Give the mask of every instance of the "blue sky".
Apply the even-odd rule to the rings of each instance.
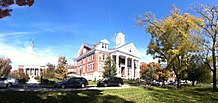
[[[218,4],[217,0],[145,0],[75,0],[51,0],[35,0],[35,4],[31,7],[24,7],[10,6],[14,9],[11,16],[0,20],[0,56],[10,57],[12,61],[14,69],[17,67],[15,66],[21,64],[40,65],[44,65],[48,62],[56,64],[59,56],[66,56],[69,63],[72,63],[72,58],[74,58],[82,43],[86,42],[89,43],[94,44],[98,42],[103,39],[107,39],[111,43],[109,47],[113,47],[115,44],[115,33],[121,30],[126,36],[126,42],[133,42],[138,49],[142,56],[142,61],[148,62],[153,61],[151,56],[146,55],[146,49],[150,39],[150,36],[141,29],[135,26],[135,22],[134,21],[135,17],[149,11],[153,12],[157,18],[163,18],[169,15],[173,3],[184,12],[191,12],[188,8],[193,5],[200,4]],[[31,42],[33,39],[35,47],[32,51],[31,47]]]

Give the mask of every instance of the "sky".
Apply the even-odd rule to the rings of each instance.
[[[72,64],[75,57],[83,42],[84,43],[96,44],[103,39],[107,39],[110,43],[109,47],[113,48],[115,45],[115,36],[117,32],[121,30],[125,35],[125,39],[126,43],[133,42],[142,56],[141,60],[147,63],[155,61],[149,54],[148,56],[146,52],[150,39],[150,35],[140,28],[136,26],[136,24],[134,20],[137,16],[142,15],[146,12],[151,12],[155,14],[156,18],[160,19],[168,16],[172,8],[172,4],[174,4],[184,12],[191,12],[190,7],[194,5],[202,4],[206,4],[210,5],[214,4],[218,4],[218,0],[36,0],[32,7],[24,6],[26,7],[19,7],[15,5],[11,6],[13,10],[10,17],[0,19],[0,56],[10,58],[12,62],[13,69],[17,69],[18,65],[45,65],[48,63],[57,64],[59,56],[65,56],[67,59],[69,64]]]

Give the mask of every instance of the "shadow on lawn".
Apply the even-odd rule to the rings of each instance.
[[[185,87],[180,89],[172,88],[166,88],[148,87],[143,88],[150,91],[150,95],[152,96],[154,100],[156,100],[160,102],[170,102],[177,103],[181,102],[186,103],[194,103],[199,102],[203,103],[214,102],[218,102],[218,93],[211,90],[211,88],[201,88]]]
[[[124,99],[117,96],[111,95],[104,95],[102,94],[102,90],[79,90],[79,91],[61,92],[34,92],[26,91],[22,92],[10,91],[0,92],[1,95],[0,96],[1,103],[134,103],[130,101],[127,101]]]

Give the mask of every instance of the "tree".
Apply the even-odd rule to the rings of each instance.
[[[181,83],[180,81],[182,76],[182,72],[187,69],[186,64],[187,56],[188,58],[190,53],[191,55],[191,52],[199,50],[199,45],[195,40],[199,40],[199,37],[192,33],[198,32],[202,29],[197,26],[199,25],[203,25],[203,20],[200,18],[198,18],[187,13],[186,13],[182,15],[179,9],[174,6],[173,5],[173,9],[168,17],[160,20],[157,19],[150,13],[149,12],[142,16],[137,17],[136,20],[137,26],[141,27],[143,29],[147,32],[151,34],[151,39],[149,44],[148,47],[147,53],[152,55],[154,58],[158,58],[160,63],[161,62],[166,62],[167,64],[167,68],[172,68],[176,76],[177,80],[177,87],[179,88],[181,87]]]
[[[147,74],[146,76],[147,72],[147,64],[143,62],[142,62],[140,66],[140,75],[142,79],[146,79],[146,78]]]
[[[42,76],[47,79],[50,79],[55,77],[55,65],[48,63],[47,63],[46,67],[47,65],[47,69],[43,72],[42,71]]]
[[[17,79],[19,82],[19,83],[24,84],[29,80],[29,76],[22,71],[24,70],[16,70],[18,71],[14,71],[9,74],[9,76],[10,76]]]
[[[159,69],[158,67],[156,71],[157,72],[158,78],[158,80],[162,80],[163,82],[163,86],[165,84],[165,80],[166,82],[170,76],[171,72],[170,73],[170,69],[160,66],[159,65]]]
[[[8,76],[8,73],[9,75],[11,68],[12,70],[12,66],[9,64],[11,64],[11,60],[8,58],[0,57],[0,77],[4,77]]]
[[[5,18],[3,17],[11,16],[11,14],[10,14],[12,11],[13,10],[9,8],[10,6],[15,4],[19,6],[24,6],[28,5],[29,7],[33,5],[34,1],[35,0],[0,0],[0,19]]]
[[[209,6],[203,5],[199,5],[194,7],[193,6],[193,11],[194,11],[200,15],[204,21],[204,25],[199,25],[204,31],[202,36],[204,37],[203,47],[205,48],[204,54],[205,58],[204,57],[205,62],[213,73],[213,90],[215,90],[217,89],[216,84],[216,63],[217,49],[218,43],[217,45],[218,27],[218,6],[216,5]],[[209,61],[210,55],[212,58],[212,66],[210,63],[210,59]]]
[[[108,56],[105,61],[104,71],[103,75],[104,79],[106,77],[113,77],[117,75],[116,70],[116,66],[115,62],[111,59],[111,56]]]
[[[60,56],[58,60],[58,64],[56,69],[55,72],[55,77],[58,79],[63,80],[67,79],[67,61],[65,57],[64,56]]]
[[[185,79],[192,81],[192,82],[193,87],[196,81],[202,83],[210,83],[211,79],[212,79],[211,74],[211,73],[208,66],[203,62],[205,61],[202,61],[201,56],[197,55],[192,55],[188,61],[187,62],[188,66],[187,64],[188,68],[187,70],[186,74],[187,72],[187,78]]]
[[[150,81],[156,80],[160,79],[158,78],[157,69],[160,68],[160,64],[152,62],[148,64],[149,65],[143,64],[141,66],[142,70],[141,68],[141,74],[142,78]]]
[[[166,81],[168,79],[170,72],[169,70],[161,66],[159,63],[152,62],[148,64],[142,63],[141,66],[141,78],[151,81],[154,80],[161,80]]]

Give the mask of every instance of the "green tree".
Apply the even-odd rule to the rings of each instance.
[[[0,57],[0,77],[5,77],[9,75],[10,71],[12,68],[13,67],[9,64],[11,64],[11,60],[8,58]]]
[[[182,76],[182,72],[187,69],[186,66],[186,61],[188,56],[189,58],[189,54],[194,51],[199,50],[199,45],[196,41],[200,38],[196,35],[192,33],[197,32],[198,32],[202,29],[197,25],[203,25],[203,20],[200,18],[198,18],[187,13],[186,12],[183,16],[181,13],[179,9],[174,6],[173,5],[173,9],[168,17],[160,20],[156,19],[155,18],[152,14],[153,13],[146,13],[145,15],[137,17],[136,20],[137,25],[151,34],[151,38],[150,43],[148,47],[147,53],[152,55],[154,58],[158,58],[160,63],[161,62],[166,62],[167,64],[167,68],[172,68],[176,76],[177,80],[177,87],[179,88],[181,87],[181,83],[180,81]]]
[[[108,56],[105,61],[104,71],[103,75],[104,79],[106,77],[113,77],[117,75],[116,70],[116,65],[114,61],[112,60],[111,56]]]
[[[218,32],[218,6],[216,5],[206,6],[208,5],[198,5],[193,7],[193,11],[194,11],[200,15],[204,21],[204,25],[199,25],[204,31],[202,37],[204,38],[203,41],[203,46],[201,46],[205,48],[204,53],[205,59],[204,57],[205,65],[206,63],[212,72],[213,74],[213,90],[215,90],[217,89],[216,84],[216,64],[217,48],[218,44],[217,40]],[[212,65],[210,60],[210,58],[211,56],[212,58]]]
[[[58,64],[56,69],[55,72],[55,77],[58,79],[63,80],[67,79],[67,61],[65,57],[64,56],[60,56],[58,60]]]
[[[19,6],[24,6],[29,5],[27,6],[32,6],[34,2],[34,0],[0,0],[0,19],[5,18],[3,17],[11,16],[11,14],[10,14],[12,11],[13,10],[9,8],[10,6],[15,4]]]
[[[42,71],[42,76],[46,79],[53,79],[55,76],[55,65],[48,63],[47,63],[46,67],[47,65],[47,69],[43,72]]]
[[[186,74],[187,72],[187,78],[185,79],[192,81],[192,82],[193,87],[196,81],[202,83],[210,83],[212,78],[212,76],[209,68],[204,62],[203,60],[202,62],[201,56],[197,55],[192,55],[188,61],[187,60],[187,64],[188,68]]]

